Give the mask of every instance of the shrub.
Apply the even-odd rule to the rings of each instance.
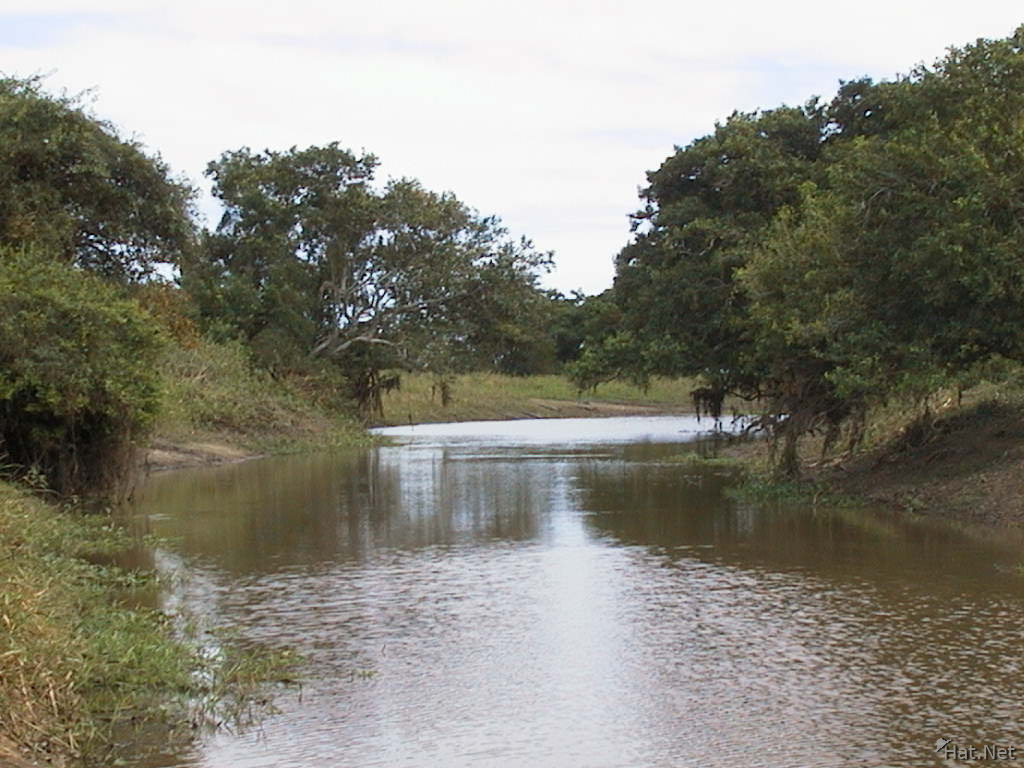
[[[35,251],[0,250],[0,454],[6,454],[5,462],[42,474],[52,489],[64,494],[92,493],[117,494],[128,488],[137,442],[154,418],[159,400],[155,364],[161,344],[161,335],[145,313],[115,287],[90,274]]]

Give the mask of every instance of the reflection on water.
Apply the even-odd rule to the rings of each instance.
[[[240,627],[245,636],[295,648],[309,660],[302,694],[286,693],[258,732],[223,736],[178,755],[138,761],[138,766],[847,766],[944,764],[932,750],[939,736],[961,744],[1023,745],[1021,660],[1021,580],[1011,571],[1023,555],[1020,540],[1006,536],[987,538],[939,526],[901,522],[870,512],[795,508],[763,509],[727,499],[728,474],[662,460],[686,450],[701,426],[684,417],[491,423],[394,429],[400,444],[341,454],[293,457],[155,477],[137,511],[141,525],[180,544],[156,558],[189,574],[166,598]]]

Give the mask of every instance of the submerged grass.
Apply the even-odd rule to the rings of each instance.
[[[700,467],[734,469],[738,471],[744,471],[747,467],[741,459],[730,456],[707,455],[691,451],[658,459],[660,462],[687,466]]]
[[[57,765],[105,764],[111,732],[129,722],[141,723],[156,717],[179,723],[195,722],[198,711],[222,721],[224,708],[237,708],[251,696],[259,681],[274,678],[295,659],[221,642],[218,654],[205,653],[200,644],[178,632],[169,616],[126,602],[125,590],[153,578],[152,574],[128,571],[111,564],[113,555],[126,546],[126,535],[104,515],[88,515],[49,504],[0,481],[0,762],[4,762],[4,743],[35,760]]]

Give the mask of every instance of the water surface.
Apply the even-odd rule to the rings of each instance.
[[[298,651],[307,658],[302,689],[279,693],[279,711],[255,730],[218,736],[190,749],[138,757],[135,764],[221,768],[268,766],[795,766],[951,765],[934,752],[935,739],[1024,747],[1021,580],[1014,569],[1024,556],[1019,536],[985,534],[863,511],[742,504],[726,496],[730,472],[672,461],[671,456],[698,449],[705,423],[684,417],[503,422],[386,429],[397,444],[344,453],[281,458],[154,477],[136,511],[149,530],[179,542],[154,557],[182,574],[164,600],[238,629],[245,637]]]

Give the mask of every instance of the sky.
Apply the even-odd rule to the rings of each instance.
[[[1024,5],[1006,0],[948,4],[910,0],[828,4],[815,0],[704,2],[625,2],[409,0],[367,2],[183,0],[0,0],[0,73],[22,77],[42,73],[47,90],[76,93],[91,89],[92,111],[143,143],[201,190],[200,207],[211,225],[219,214],[202,171],[223,152],[245,146],[259,150],[339,143],[346,148],[371,152],[381,159],[380,177],[414,177],[434,191],[450,191],[483,214],[499,216],[514,236],[527,236],[539,250],[554,251],[555,269],[542,280],[546,287],[597,293],[612,285],[614,256],[630,239],[628,215],[637,209],[646,171],[655,169],[678,147],[710,132],[734,110],[749,111],[834,95],[840,81],[865,75],[884,80],[941,57],[948,46],[1010,35],[1024,20]]]

